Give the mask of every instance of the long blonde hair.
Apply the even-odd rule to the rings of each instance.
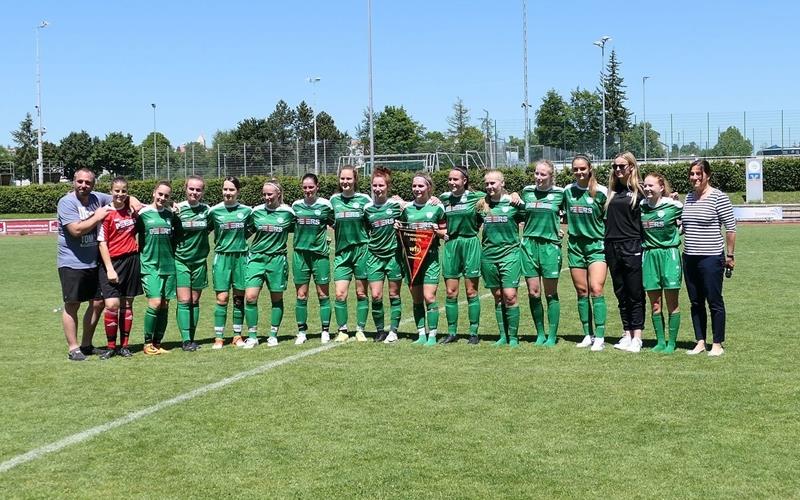
[[[630,152],[625,152],[617,155],[614,159],[623,158],[629,166],[630,170],[626,184],[628,189],[632,192],[631,201],[631,207],[635,209],[638,203],[638,199],[642,191],[639,169],[635,156]],[[609,194],[605,206],[607,209],[616,192],[617,185],[619,181],[615,174],[615,170],[612,165],[609,175]]]

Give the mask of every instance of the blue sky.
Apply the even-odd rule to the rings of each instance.
[[[42,106],[47,140],[56,142],[71,131],[84,129],[101,137],[112,131],[130,132],[138,144],[153,128],[152,102],[157,104],[157,127],[175,145],[234,126],[241,118],[267,116],[280,98],[294,106],[302,100],[312,101],[312,90],[305,77],[317,74],[317,108],[331,113],[340,129],[353,131],[367,105],[367,0],[284,2],[181,2],[60,2],[43,0],[35,2],[10,2],[4,5],[0,45],[3,57],[0,85],[0,144],[11,144],[11,134],[27,111],[35,115],[35,26],[44,18],[52,24],[41,32]],[[580,1],[554,3],[528,1],[529,99],[535,109],[550,87],[565,95],[577,86],[595,88],[599,75],[600,50],[591,43],[605,33],[613,37],[605,54],[616,48],[628,89],[628,107],[640,117],[642,106],[641,76],[647,75],[647,117],[662,127],[670,112],[688,120],[680,128],[702,129],[707,126],[705,112],[725,112],[763,138],[767,127],[780,136],[779,110],[786,109],[785,124],[800,139],[797,54],[800,41],[796,34],[800,5],[796,2],[663,2]],[[444,130],[454,100],[460,95],[476,122],[486,108],[502,134],[522,135],[522,67],[521,0],[497,1],[406,0],[402,1],[373,0],[374,106],[402,105],[429,130]]]

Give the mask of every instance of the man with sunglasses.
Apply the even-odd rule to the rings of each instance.
[[[68,359],[75,361],[84,361],[88,355],[99,353],[91,344],[94,332],[104,305],[100,294],[98,276],[98,252],[97,228],[110,210],[108,206],[112,200],[109,194],[92,192],[95,182],[95,174],[87,169],[81,169],[75,172],[73,182],[73,190],[59,200],[57,211],[59,226],[57,245],[57,263],[63,298],[62,324],[68,347]],[[83,333],[80,346],[77,339],[78,312],[81,302],[90,302],[83,318]]]

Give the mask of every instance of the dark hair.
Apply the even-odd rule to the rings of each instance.
[[[88,168],[83,167],[75,171],[73,176],[73,180],[77,179],[77,175],[80,173],[87,173],[91,175],[92,177],[92,182],[94,182],[96,178],[96,176],[94,172]]]
[[[111,182],[112,186],[116,184],[123,184],[128,185],[128,181],[122,176],[116,176],[118,177],[113,178]]]
[[[376,177],[381,177],[385,179],[388,188],[391,186],[391,170],[383,165],[378,165],[373,169],[372,178],[373,179]]]
[[[171,191],[172,187],[171,182],[168,180],[160,180],[156,185],[156,186],[154,189],[154,191],[158,189],[159,187],[164,186],[169,187]]]
[[[316,174],[308,172],[301,179],[301,183],[307,179],[309,179],[313,180],[314,184],[317,185],[319,184],[319,180]]]
[[[237,190],[237,191],[241,189],[241,184],[238,178],[233,176],[229,176],[224,178],[223,185],[225,180],[226,181],[230,182],[234,185]]]
[[[205,182],[202,176],[196,175],[190,175],[186,177],[186,182],[187,186],[190,180],[196,180],[202,182],[205,189]]]
[[[696,166],[700,166],[702,170],[706,175],[710,177],[711,173],[711,169],[710,164],[707,160],[703,159],[696,159],[690,163],[689,173],[691,173],[692,167]]]
[[[467,169],[463,167],[458,166],[454,166],[451,170],[452,171],[457,171],[462,175],[465,180],[465,189],[469,188],[469,177]]]

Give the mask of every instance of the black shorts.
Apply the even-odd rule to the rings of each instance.
[[[98,268],[80,269],[75,269],[67,267],[59,267],[58,271],[62,289],[62,294],[64,303],[86,302],[90,300],[102,298],[98,281]]]
[[[108,298],[134,297],[143,294],[140,272],[140,261],[138,253],[131,253],[116,258],[112,258],[112,264],[118,276],[118,280],[116,284],[109,283],[105,266],[101,263],[99,266],[99,280],[102,297]]]

